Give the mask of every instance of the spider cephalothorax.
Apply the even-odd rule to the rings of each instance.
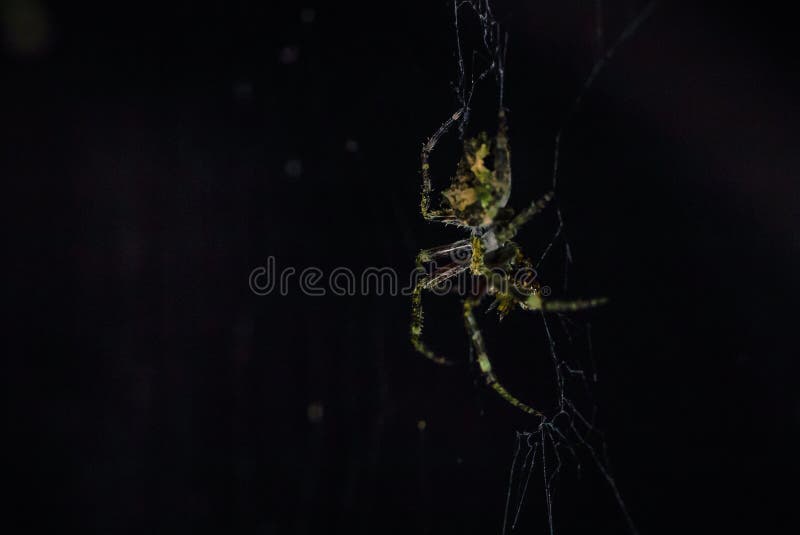
[[[504,388],[493,371],[473,310],[486,297],[494,298],[491,307],[496,309],[501,319],[516,308],[542,312],[563,312],[590,308],[603,303],[604,299],[556,301],[543,298],[532,263],[524,255],[520,247],[512,241],[520,227],[545,208],[554,195],[550,191],[516,214],[507,206],[511,185],[511,171],[505,112],[501,110],[498,116],[499,121],[497,135],[491,139],[485,132],[465,141],[463,155],[449,187],[442,192],[443,200],[441,209],[430,210],[431,182],[429,157],[439,138],[463,115],[461,110],[448,119],[423,147],[421,158],[423,181],[421,211],[425,219],[470,229],[470,237],[447,245],[421,251],[417,257],[417,267],[423,269],[426,264],[434,264],[434,269],[417,284],[412,295],[411,341],[414,347],[426,357],[440,364],[450,364],[448,360],[434,353],[422,342],[423,315],[421,303],[422,291],[432,289],[448,280],[463,274],[469,274],[480,283],[476,292],[466,294],[463,305],[464,320],[480,371],[489,385],[509,403],[527,413],[542,416],[541,412],[523,403]]]

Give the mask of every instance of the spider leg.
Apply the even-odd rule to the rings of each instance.
[[[471,245],[472,255],[470,261],[470,269],[473,275],[481,275],[487,270],[484,257],[484,246],[481,237],[477,235],[473,235],[471,238]]]
[[[505,110],[501,109],[498,115],[498,132],[496,137],[494,154],[497,179],[502,182],[506,182],[509,186],[505,197],[500,202],[501,206],[505,206],[510,196],[512,175],[511,173],[510,152],[508,141],[507,119]],[[544,209],[554,196],[554,192],[550,191],[540,198],[534,201],[504,226],[504,230],[499,237],[503,242],[512,239],[522,225]]]
[[[433,262],[434,269],[431,275],[425,279],[426,283],[424,288],[431,288],[464,271],[463,266],[469,261],[472,254],[473,240],[460,240],[450,244],[422,250],[418,254],[416,260],[416,269],[424,271],[424,263]],[[447,262],[441,270],[436,270],[437,265],[436,260],[443,256],[448,256]]]
[[[430,210],[430,199],[432,188],[429,159],[429,157],[439,140],[462,115],[465,110],[462,108],[449,117],[429,139],[423,146],[421,153],[421,166],[423,182],[422,190],[422,194],[420,206],[422,215],[426,220],[444,222],[455,222],[456,219],[453,214],[440,211],[436,211]]]
[[[521,227],[535,216],[544,210],[548,204],[555,196],[554,191],[549,191],[541,197],[533,202],[527,207],[514,216],[511,221],[506,224],[502,233],[499,233],[499,239],[510,240],[515,236]]]
[[[506,193],[500,201],[500,206],[506,206],[511,193],[511,181],[512,177],[510,159],[510,152],[508,144],[508,131],[505,110],[501,109],[497,116],[499,121],[497,134],[495,139],[494,162],[494,166],[497,180],[502,183],[507,183]]]
[[[546,300],[541,297],[540,292],[536,292],[527,298],[522,304],[524,309],[533,311],[558,312],[570,312],[594,308],[606,304],[609,300],[605,298],[580,299],[572,300]]]
[[[506,390],[504,386],[501,384],[492,370],[492,366],[485,348],[482,335],[472,310],[480,301],[479,297],[465,300],[463,310],[465,325],[477,358],[480,370],[487,384],[492,388],[504,399],[510,404],[526,413],[541,417],[545,417],[541,412],[527,405],[519,400]]]
[[[424,263],[433,261],[437,258],[449,254],[451,260],[455,262],[462,263],[469,257],[468,255],[471,244],[470,240],[460,240],[453,243],[428,249],[424,249],[419,252],[416,259],[416,268],[422,268]]]
[[[429,277],[425,277],[418,281],[412,292],[412,306],[410,336],[411,342],[414,348],[425,357],[440,365],[453,365],[452,361],[436,354],[422,341],[422,334],[424,319],[424,315],[422,307],[422,292],[426,289],[430,289],[467,270],[470,265],[465,262],[459,263],[453,263]],[[422,269],[423,263],[432,261],[436,258],[448,254],[457,261],[459,253],[468,251],[471,246],[468,240],[462,240],[453,244],[420,251],[417,257],[417,268]]]
[[[452,361],[435,353],[423,342],[421,338],[423,326],[423,313],[421,301],[422,290],[427,282],[423,280],[418,282],[413,291],[412,296],[412,314],[410,334],[410,339],[412,344],[416,351],[437,364],[444,365],[453,365]]]
[[[462,273],[468,269],[469,265],[455,264],[447,267],[439,271],[427,280],[423,287],[426,289],[430,289],[445,282],[446,281]]]

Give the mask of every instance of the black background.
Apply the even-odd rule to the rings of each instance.
[[[446,1],[274,6],[267,2],[169,3],[120,2],[94,6],[4,0],[0,123],[7,274],[5,377],[7,468],[11,532],[39,532],[50,526],[85,533],[499,533],[515,431],[530,428],[530,423],[482,387],[468,367],[440,369],[414,353],[408,342],[408,297],[306,297],[294,286],[289,295],[254,296],[248,289],[248,273],[274,255],[279,268],[388,266],[408,274],[417,249],[463,237],[459,232],[424,223],[418,213],[420,145],[457,106],[449,84],[456,77],[451,7]],[[798,223],[798,78],[795,18],[776,4],[700,7],[688,2],[664,2],[597,80],[564,140],[559,197],[575,262],[570,268],[569,295],[608,295],[610,305],[575,318],[591,322],[599,379],[597,398],[618,484],[642,533],[795,532],[798,491]],[[542,2],[497,2],[496,14],[510,34],[506,84],[515,182],[511,205],[519,207],[549,187],[553,137],[597,54],[593,1],[552,6]],[[539,319],[519,312],[498,327],[494,315],[482,317],[500,374],[521,397],[537,395],[532,372],[546,369],[547,348]],[[566,468],[554,494],[556,533],[625,532],[609,489],[589,466],[578,482]],[[456,298],[427,299],[431,342],[468,359]],[[610,42],[636,14],[641,2],[605,2],[606,37]],[[519,533],[545,532],[542,485],[533,482]],[[518,238],[532,257],[540,254],[556,225],[552,210]],[[437,153],[436,175],[445,179],[459,155],[454,141]],[[315,401],[325,406],[322,422],[309,422],[306,407]],[[562,261],[542,271],[560,286]],[[289,160],[302,162],[300,177],[285,173]],[[314,22],[301,21],[302,7],[314,7]]]

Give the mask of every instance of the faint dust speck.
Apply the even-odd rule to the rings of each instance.
[[[303,8],[300,14],[301,22],[308,24],[313,23],[315,18],[315,10],[310,8]]]
[[[278,58],[281,63],[286,65],[295,63],[299,57],[299,49],[295,46],[288,45],[282,48],[279,53]]]
[[[285,163],[284,167],[284,171],[286,175],[292,178],[296,178],[301,176],[303,172],[303,166],[301,161],[296,159],[290,159]]]

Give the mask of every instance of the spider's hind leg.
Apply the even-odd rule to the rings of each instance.
[[[534,311],[557,312],[571,312],[589,309],[604,305],[608,302],[607,298],[576,299],[574,300],[547,300],[542,298],[539,292],[535,292],[529,296],[522,304],[523,309]]]
[[[465,300],[463,312],[464,316],[465,326],[475,353],[481,373],[485,379],[486,383],[510,404],[526,413],[541,417],[545,416],[541,412],[525,404],[508,392],[505,388],[498,380],[492,369],[491,363],[485,348],[482,335],[478,326],[472,310],[479,302],[478,298]]]

